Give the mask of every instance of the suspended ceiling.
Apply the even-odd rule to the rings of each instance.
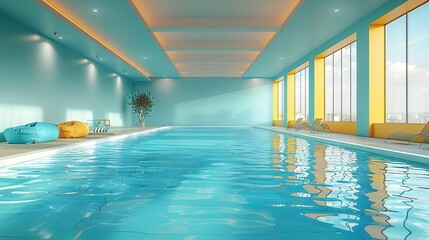
[[[310,52],[363,17],[375,10],[389,0],[243,0],[97,0],[31,0],[9,1],[2,0],[0,4],[0,12],[16,19],[47,37],[59,42],[77,51],[88,58],[132,79],[143,79],[153,77],[272,77]],[[60,33],[62,40],[52,33]]]

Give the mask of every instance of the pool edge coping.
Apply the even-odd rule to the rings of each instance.
[[[66,144],[61,146],[54,147],[43,149],[31,151],[23,153],[15,154],[3,157],[0,157],[0,168],[8,167],[11,166],[35,160],[37,158],[47,157],[56,154],[66,152],[87,146],[92,146],[97,144],[120,139],[125,138],[129,136],[133,136],[142,134],[146,134],[170,128],[169,126],[164,126],[151,129],[147,129],[140,131],[133,132],[121,134],[117,135],[107,136],[103,138],[94,139],[90,139],[86,141],[75,143]]]
[[[289,131],[285,129],[277,129],[272,126],[254,126],[254,128],[259,129],[270,131],[278,132],[282,133],[296,137],[305,138],[316,140],[327,143],[346,147],[358,150],[361,150],[377,154],[384,156],[392,157],[407,161],[415,162],[427,165],[429,165],[429,155],[425,155],[410,153],[394,150],[383,148],[376,147],[360,143],[354,143],[341,140],[336,140],[322,137],[318,136],[306,135]]]

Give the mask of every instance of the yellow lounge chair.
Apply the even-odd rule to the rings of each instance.
[[[294,129],[299,129],[300,125],[301,126],[303,118],[299,118],[294,122],[296,123],[291,124],[289,127],[289,128]]]
[[[418,133],[414,133],[402,132],[398,131],[390,133],[386,139],[385,138],[385,142],[387,142],[387,140],[394,140],[410,142],[417,142],[422,143],[429,135],[429,121],[428,121],[422,130]]]
[[[300,124],[300,125],[296,127],[296,130],[300,130],[309,129],[310,127],[308,122],[304,121]]]
[[[332,132],[332,131],[327,123],[322,123],[322,118],[319,118],[315,119],[312,125],[313,126],[309,126],[310,131],[313,132],[311,131],[319,132],[323,132],[327,131]]]
[[[327,131],[332,132],[332,131],[327,123],[322,123],[322,118],[317,118],[317,120],[316,118],[311,126],[310,126],[308,122],[302,121],[299,125],[295,124],[293,124],[297,126],[292,127],[296,130],[310,130],[310,132],[314,132],[312,131],[319,132],[323,132]]]
[[[428,134],[422,142],[421,142],[419,147],[421,147],[423,143],[429,143],[429,136]]]

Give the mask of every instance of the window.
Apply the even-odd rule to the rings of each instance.
[[[302,118],[305,120],[308,120],[309,110],[309,69],[310,68],[306,67],[295,74],[295,119]]]
[[[356,121],[356,41],[331,54],[325,57],[325,121]]]
[[[405,123],[426,123],[429,119],[429,60],[426,53],[429,52],[429,25],[427,24],[429,17],[429,4],[427,3],[386,25],[385,30],[386,62],[386,122]]]
[[[278,120],[284,120],[284,81],[282,80],[278,82]]]

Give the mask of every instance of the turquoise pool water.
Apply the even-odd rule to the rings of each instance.
[[[75,150],[0,169],[0,239],[107,239],[122,240],[145,239],[221,239],[225,240],[258,239],[429,239],[429,172],[427,166],[391,159],[369,153],[292,137],[264,130],[249,128],[172,128],[147,135],[139,135],[91,146],[85,149]]]

